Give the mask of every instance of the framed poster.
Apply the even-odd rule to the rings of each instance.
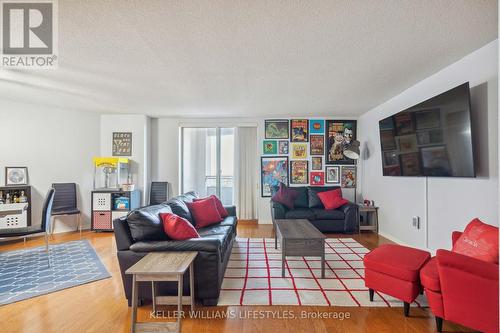
[[[321,186],[325,184],[324,179],[324,172],[320,171],[311,171],[310,176],[310,185],[315,186]]]
[[[278,141],[272,140],[264,140],[263,143],[263,154],[267,155],[272,154],[272,155],[276,155],[278,151],[277,142]]]
[[[401,171],[402,176],[417,176],[421,174],[420,169],[419,153],[410,153],[408,154],[404,154],[400,155],[400,159]]]
[[[412,117],[412,113],[407,112],[406,113],[398,114],[394,116],[395,125],[398,136],[399,135],[409,134],[414,132],[414,126]]]
[[[310,155],[324,155],[324,135],[312,135],[311,133],[310,138]]]
[[[292,149],[291,147],[292,153],[292,158],[298,158],[296,159],[303,158],[307,158],[307,147],[308,145],[304,143],[292,143]]]
[[[439,146],[424,147],[420,148],[420,153],[422,161],[422,166],[424,170],[424,174],[427,175],[452,176],[452,171],[448,157],[446,146],[443,145]]]
[[[308,142],[308,132],[309,128],[307,119],[292,119],[290,122],[290,141],[295,142]]]
[[[289,137],[289,121],[286,119],[276,119],[274,120],[265,120],[265,139],[288,139]]]
[[[396,142],[394,134],[394,131],[390,130],[385,130],[380,132],[382,150],[391,150],[396,149]]]
[[[388,152],[383,152],[384,160],[384,164],[383,162],[384,167],[391,166],[395,166],[395,165],[399,166],[399,157],[397,151],[386,151]]]
[[[278,141],[278,154],[281,155],[288,155],[289,153],[289,141]]]
[[[353,140],[356,140],[356,120],[341,120],[337,121],[333,120],[326,120],[326,135],[325,164],[355,164],[355,160],[345,157],[343,153],[346,146],[350,145]]]
[[[438,129],[434,129],[423,131],[417,132],[417,141],[418,145],[425,145],[442,144],[443,142],[443,133],[441,129],[440,128]]]
[[[112,155],[115,156],[131,156],[132,154],[132,133],[130,132],[113,132],[112,137],[113,141],[112,146]]]
[[[379,122],[379,127],[380,131],[391,130],[391,131],[394,130],[394,126],[393,117],[389,117],[384,119]]]
[[[356,186],[356,166],[342,166],[341,171],[341,187],[348,188],[355,188]]]
[[[309,133],[312,134],[322,134],[324,133],[325,121],[323,120],[309,120]]]
[[[441,118],[440,120],[441,115],[439,108],[424,110],[415,112],[415,117],[416,129],[419,130],[424,129],[437,128],[441,126]]]
[[[418,151],[417,140],[417,136],[414,134],[409,134],[411,135],[406,135],[397,137],[399,149],[399,152],[403,154],[403,153],[407,153],[414,152]]]
[[[326,183],[333,184],[340,184],[340,166],[326,166]]]
[[[312,157],[311,160],[311,165],[312,163],[311,170],[322,170],[323,168],[322,157]]]
[[[308,161],[306,160],[291,160],[290,163],[290,184],[308,184]]]
[[[13,185],[28,185],[28,171],[27,167],[5,167],[5,184],[6,186]]]
[[[289,185],[288,176],[288,156],[277,156],[275,157],[261,157],[261,197],[271,197],[271,188],[274,186],[278,186],[280,182],[284,183],[285,185]]]

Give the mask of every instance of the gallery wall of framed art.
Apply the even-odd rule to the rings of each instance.
[[[263,137],[261,143],[261,164],[260,168],[261,180],[261,197],[271,197],[273,187],[281,181],[290,186],[326,186],[352,188],[356,188],[356,161],[343,156],[344,147],[357,138],[357,120],[344,120],[305,118],[284,119],[265,119]],[[407,142],[410,150],[412,142]],[[422,138],[423,141],[429,138]]]

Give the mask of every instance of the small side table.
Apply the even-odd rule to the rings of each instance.
[[[358,219],[359,227],[359,232],[366,230],[376,232],[378,235],[378,207],[374,206],[371,206],[359,205],[359,215]],[[367,224],[365,224],[361,225],[361,215],[362,213],[366,213],[367,220]]]
[[[194,277],[193,262],[199,252],[153,252],[148,254],[124,272],[133,276],[132,299],[131,332],[181,332],[181,317],[183,301],[188,297],[183,297],[183,275],[189,268],[190,274],[190,296],[186,303],[191,305],[192,312],[194,308]],[[150,281],[152,284],[153,308],[155,309],[157,304],[169,304],[177,298],[178,314],[177,322],[149,322],[137,323],[138,285],[142,281]],[[174,281],[178,283],[178,296],[160,296],[156,297],[154,285],[155,281]]]

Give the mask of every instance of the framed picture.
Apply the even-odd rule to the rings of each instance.
[[[324,133],[325,121],[323,120],[309,120],[309,133],[312,134],[322,134]]]
[[[389,117],[384,119],[379,122],[379,127],[380,131],[391,130],[391,131],[394,130],[394,124],[393,117]]]
[[[263,143],[263,154],[267,155],[271,154],[276,155],[278,151],[277,142],[278,141],[272,140],[264,140]]]
[[[308,142],[308,132],[309,128],[307,119],[292,119],[290,122],[290,141],[295,142]]]
[[[310,155],[324,155],[324,135],[315,135],[311,134],[310,137]]]
[[[324,172],[320,171],[321,172],[315,171],[311,171],[310,174],[310,185],[315,186],[321,186],[325,184],[324,177]]]
[[[6,186],[13,185],[28,185],[28,171],[27,167],[5,167],[5,184]]]
[[[292,158],[296,158],[298,159],[303,158],[307,158],[307,147],[308,145],[304,143],[292,143],[292,149],[291,147],[292,153]]]
[[[340,166],[326,166],[326,183],[335,184],[339,184],[340,182]]]
[[[423,131],[417,132],[417,141],[418,145],[423,145],[442,144],[443,142],[443,133],[441,129],[440,128],[438,129],[434,129]]]
[[[419,130],[424,129],[437,128],[441,126],[441,113],[439,108],[432,109],[424,110],[415,112],[415,117],[416,129]]]
[[[343,153],[346,146],[350,145],[353,140],[356,140],[356,120],[341,120],[337,121],[333,120],[326,120],[326,136],[325,163],[326,165],[333,164],[355,164],[355,160],[345,157]]]
[[[289,141],[278,141],[278,154],[281,155],[288,155],[289,153]]]
[[[130,132],[113,132],[112,155],[115,156],[132,156],[132,133]]]
[[[383,152],[384,160],[384,164],[383,162],[384,167],[391,166],[399,165],[399,157],[397,151],[386,151],[388,152]]]
[[[290,163],[290,184],[308,184],[308,161],[306,160],[291,160]]]
[[[424,147],[420,148],[420,152],[423,170],[425,175],[435,176],[452,176],[452,171],[448,157],[446,146],[443,145],[439,146]]]
[[[311,159],[312,167],[311,165],[311,170],[322,170],[323,168],[322,161],[322,157],[312,157]]]
[[[404,176],[417,176],[421,174],[420,169],[419,154],[417,153],[411,153],[407,154],[404,154],[400,155],[401,175]]]
[[[289,184],[288,179],[288,156],[278,156],[274,157],[261,157],[261,197],[270,197],[272,192],[272,186],[278,186],[280,182],[281,182],[287,185]]]
[[[418,150],[417,142],[417,138],[415,134],[410,134],[412,135],[406,135],[397,137],[399,149],[400,153],[404,153],[417,152]]]
[[[384,130],[380,132],[382,150],[389,150],[396,149],[396,142],[393,130]]]
[[[265,138],[268,139],[289,139],[289,121],[286,119],[276,119],[274,120],[265,120]]]
[[[409,134],[414,132],[414,126],[413,122],[412,115],[409,111],[404,113],[395,115],[394,118],[395,125],[397,134],[400,135]]]
[[[386,176],[401,176],[401,168],[399,164],[398,165],[385,167],[383,169],[383,175]]]
[[[356,166],[342,166],[341,171],[341,187],[346,188],[355,188],[356,186]]]

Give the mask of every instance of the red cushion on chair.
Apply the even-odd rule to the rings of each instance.
[[[321,201],[326,210],[331,210],[336,209],[349,202],[349,201],[343,198],[342,197],[342,193],[340,188],[338,189],[332,190],[330,191],[318,192],[317,195]]]
[[[499,263],[499,251],[498,228],[484,223],[477,218],[476,218],[468,224],[463,233],[454,244],[452,252],[458,253],[488,262],[495,263]]]
[[[165,232],[171,239],[176,240],[184,240],[192,238],[200,238],[199,234],[189,221],[179,216],[172,213],[160,213],[160,217],[163,224],[163,228]]]
[[[222,219],[230,215],[228,213],[227,211],[223,205],[220,199],[215,195],[212,195],[206,198],[197,198],[193,199],[193,202],[204,200],[209,198],[213,198],[215,201],[217,208],[218,211]]]
[[[190,203],[186,202],[187,205],[192,215],[197,229],[205,227],[222,221],[222,217],[218,211],[215,199],[213,197],[209,197],[202,200]]]
[[[441,290],[440,283],[438,268],[437,263],[437,259],[438,258],[434,257],[428,261],[422,268],[420,272],[420,276],[421,282],[424,288],[434,291],[438,292]]]
[[[421,267],[430,259],[430,255],[428,252],[417,249],[399,245],[391,244],[384,244],[373,250],[364,256],[364,264],[366,269],[369,269],[404,280],[412,282],[419,281],[419,272]]]

